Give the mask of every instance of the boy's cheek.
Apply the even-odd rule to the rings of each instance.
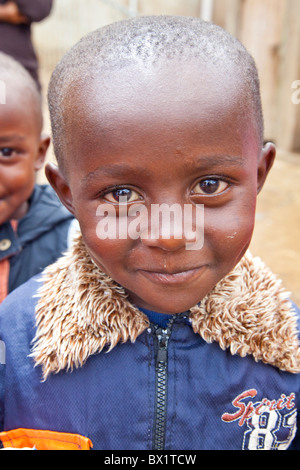
[[[255,219],[255,208],[250,206],[247,210],[237,214],[233,213],[217,214],[213,216],[209,214],[206,214],[205,219],[204,244],[210,247],[216,254],[221,253],[225,257],[230,257],[234,258],[239,257],[241,252],[245,251],[249,245],[253,234]]]
[[[131,250],[132,241],[129,239],[124,240],[116,239],[111,233],[109,238],[104,238],[104,234],[102,234],[102,239],[99,235],[99,228],[97,231],[97,224],[92,223],[89,225],[83,225],[81,228],[83,239],[94,262],[108,274],[111,274],[111,269],[117,269],[123,262],[127,257],[128,252]]]

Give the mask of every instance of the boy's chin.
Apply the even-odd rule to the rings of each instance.
[[[21,202],[18,206],[14,207],[10,205],[8,200],[0,200],[0,225],[1,225],[11,220],[19,220],[24,217],[27,213],[29,209],[29,204],[27,200],[25,202]]]

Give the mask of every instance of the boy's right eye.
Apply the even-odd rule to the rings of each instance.
[[[141,196],[135,191],[131,189],[127,188],[117,188],[113,190],[105,193],[104,198],[105,199],[110,202],[115,203],[120,203],[121,201],[127,203],[135,202],[141,199]]]
[[[11,157],[14,152],[14,149],[7,147],[3,147],[5,148],[0,148],[0,156],[8,158],[9,157]]]

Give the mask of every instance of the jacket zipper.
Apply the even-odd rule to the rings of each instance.
[[[168,344],[171,332],[171,327],[173,322],[171,319],[166,330],[155,326],[154,329],[157,341],[156,370],[155,417],[154,424],[153,447],[154,450],[164,450],[165,444],[166,415],[167,405],[167,388],[168,376],[167,372],[168,366]]]

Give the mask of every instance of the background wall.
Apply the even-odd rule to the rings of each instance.
[[[300,79],[300,0],[55,0],[54,6],[51,16],[41,23],[34,26],[34,38],[40,62],[40,72],[44,94],[51,73],[55,65],[65,52],[86,33],[106,24],[133,16],[142,15],[172,14],[176,15],[199,16],[217,23],[242,41],[255,58],[260,75],[262,98],[265,121],[265,139],[275,141],[278,149],[277,161],[263,190],[258,199],[257,220],[251,249],[253,254],[261,256],[264,260],[283,280],[285,285],[292,293],[292,297],[300,306],[300,191],[299,187],[300,175],[300,105],[291,100],[296,91],[293,87],[293,83]],[[45,130],[50,132],[48,114],[45,99]],[[50,149],[49,159],[55,159]],[[44,181],[44,175],[40,174],[40,181]]]

